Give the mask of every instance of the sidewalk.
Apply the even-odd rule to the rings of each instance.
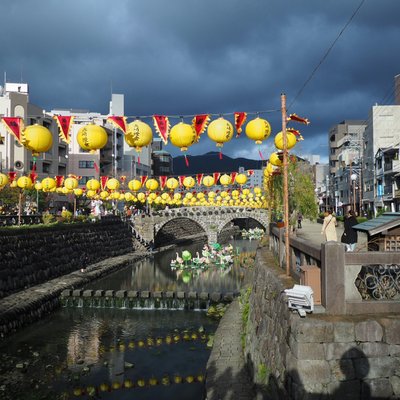
[[[314,244],[318,245],[325,242],[325,237],[321,233],[322,228],[322,224],[315,222],[317,221],[302,220],[302,229],[296,229],[296,236],[311,242]],[[358,232],[358,242],[355,251],[366,251],[367,247],[367,235],[362,232]],[[343,223],[339,222],[337,229],[336,227],[337,235],[337,241],[340,242],[340,239],[343,232]]]

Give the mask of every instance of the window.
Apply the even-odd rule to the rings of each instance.
[[[4,144],[5,138],[4,136],[0,136],[0,145]]]
[[[50,173],[50,166],[51,164],[43,162],[42,167],[43,173]]]
[[[94,163],[93,159],[92,161],[87,161],[83,160],[85,161],[79,161],[79,168],[93,169],[94,167]]]
[[[94,178],[94,176],[84,176],[80,178],[79,181],[79,185],[85,185],[89,180]]]

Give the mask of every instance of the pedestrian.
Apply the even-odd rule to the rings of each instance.
[[[347,216],[345,217],[344,222],[344,231],[341,238],[341,242],[345,244],[346,246],[346,251],[354,251],[358,240],[358,236],[357,231],[352,227],[357,224],[358,224],[358,222],[355,216],[354,210],[350,210]]]
[[[335,217],[333,214],[332,210],[329,210],[326,216],[325,216],[322,228],[321,234],[325,235],[325,240],[328,241],[337,241],[337,235],[336,230],[337,222]]]
[[[299,211],[297,215],[298,230],[299,229],[303,228],[302,227],[302,221],[303,217],[301,212]]]

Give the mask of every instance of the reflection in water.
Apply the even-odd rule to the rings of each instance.
[[[240,263],[236,262],[230,268],[224,269],[216,267],[211,267],[205,271],[183,271],[178,269],[172,270],[170,266],[171,260],[176,258],[176,251],[179,255],[183,250],[189,250],[192,254],[201,253],[202,248],[202,244],[195,244],[162,253],[142,260],[134,264],[86,286],[85,289],[100,289],[152,291],[171,291],[224,292],[240,291],[244,271]],[[257,248],[258,241],[235,240],[232,244],[238,253],[253,251]]]

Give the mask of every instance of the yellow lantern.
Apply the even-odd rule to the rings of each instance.
[[[215,198],[216,194],[215,192],[211,191],[208,193],[208,196],[210,199]]]
[[[190,192],[189,192],[185,194],[185,198],[190,200],[191,199],[193,198],[193,194]]]
[[[10,183],[10,187],[13,188],[14,188],[18,187],[17,182],[17,180],[14,180],[14,181]]]
[[[207,187],[212,187],[210,186],[214,185],[215,181],[213,177],[211,176],[205,176],[202,181],[203,185],[205,185]]]
[[[107,134],[106,130],[102,127],[92,123],[82,127],[78,132],[77,137],[78,143],[82,149],[87,151],[94,152],[99,149],[103,148],[107,142]]]
[[[146,198],[146,197],[145,193],[141,192],[137,194],[137,197],[140,202],[144,202]]]
[[[157,195],[157,194],[153,192],[154,193],[150,193],[148,196],[148,199],[154,201],[156,199]]]
[[[225,174],[220,177],[220,182],[223,186],[227,186],[227,185],[231,184],[231,176],[227,174]]]
[[[73,189],[74,195],[78,197],[79,197],[83,195],[83,190],[80,188],[75,188],[77,189]]]
[[[41,125],[35,124],[36,125],[27,126],[22,132],[21,141],[24,146],[35,154],[48,151],[52,147],[53,141],[52,134],[48,129]]]
[[[177,201],[181,199],[182,196],[181,193],[175,193],[173,197],[175,201],[176,200]]]
[[[115,200],[119,200],[120,194],[118,191],[114,191],[114,192],[110,194],[110,197]]]
[[[207,133],[209,138],[215,142],[218,147],[222,147],[224,143],[225,143],[231,140],[233,136],[233,127],[231,123],[227,120],[221,117],[209,123]]]
[[[94,179],[90,179],[86,184],[86,188],[90,191],[97,191],[100,187],[100,182],[98,180]]]
[[[170,141],[174,146],[178,147],[183,151],[187,151],[188,147],[195,143],[197,137],[196,132],[193,126],[182,122],[172,127],[169,136]]]
[[[42,190],[42,186],[41,182],[36,182],[34,186],[35,190]]]
[[[76,178],[68,177],[70,178],[66,178],[64,182],[64,187],[68,189],[68,190],[72,190],[77,188],[78,186],[78,180]]]
[[[149,125],[137,119],[129,124],[128,125],[127,133],[124,137],[126,142],[130,147],[134,147],[137,152],[141,152],[142,148],[150,144],[153,138],[152,130]]]
[[[294,134],[290,132],[286,132],[287,136],[287,148],[288,150],[292,148],[296,145],[297,140],[295,135]],[[284,149],[283,138],[283,136],[282,132],[280,132],[275,136],[274,143],[277,149],[282,150]]]
[[[135,192],[139,190],[142,186],[141,182],[138,180],[134,179],[134,180],[129,181],[128,185],[129,189]]]
[[[61,188],[62,194],[66,195],[67,194],[73,191],[71,190],[70,190],[66,187],[65,186]]]
[[[96,194],[96,190],[87,190],[86,195],[88,198],[93,198]]]
[[[260,195],[262,191],[260,187],[254,187],[254,192],[256,195]]]
[[[267,175],[272,175],[272,173],[278,168],[276,167],[270,163],[268,163],[267,166],[264,171],[264,175],[269,176]]]
[[[109,196],[109,192],[105,191],[101,191],[99,195],[102,200],[104,200],[108,198]]]
[[[151,191],[157,190],[159,186],[158,181],[155,179],[148,179],[145,184],[147,189]]]
[[[128,192],[124,194],[125,201],[129,202],[133,201],[134,197],[132,193]]]
[[[184,185],[186,189],[189,189],[193,187],[194,185],[195,187],[195,181],[193,177],[187,176],[189,177],[185,177],[183,181],[183,185]]]
[[[235,179],[236,183],[240,185],[244,185],[247,181],[247,176],[244,174],[239,174],[237,175],[236,175]]]
[[[2,173],[0,173],[0,187],[4,187],[9,181],[9,180],[8,176]]]
[[[26,176],[21,176],[23,177],[18,178],[17,182],[17,186],[22,189],[29,189],[33,184],[31,178]]]
[[[177,179],[175,178],[168,178],[166,182],[166,184],[167,188],[171,190],[175,190],[179,185],[179,183]]]
[[[119,188],[120,184],[120,183],[117,179],[113,178],[107,180],[106,187],[110,190],[117,190]]]
[[[275,153],[271,153],[269,160],[270,163],[275,166],[282,166],[283,163],[278,154],[279,153],[273,152]]]
[[[42,183],[42,190],[46,192],[50,191],[51,190],[57,186],[55,179],[48,177],[46,178],[44,178],[41,183]]]
[[[161,199],[164,200],[170,200],[170,197],[168,193],[164,193],[161,195]]]
[[[49,190],[52,192],[54,192],[54,191],[59,194],[63,194],[63,187],[59,187],[57,188],[55,187]]]
[[[117,200],[121,201],[124,201],[125,200],[125,196],[124,193],[120,193],[119,195],[119,199]]]
[[[271,127],[268,121],[264,119],[258,117],[248,122],[246,126],[245,132],[247,137],[255,141],[256,144],[261,144],[263,140],[267,139],[270,135],[271,131]]]

